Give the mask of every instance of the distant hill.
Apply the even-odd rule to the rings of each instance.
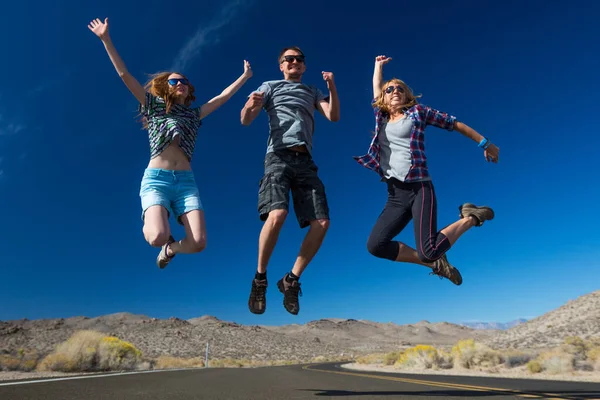
[[[0,353],[21,348],[36,349],[42,353],[49,353],[58,344],[69,338],[76,330],[89,329],[116,336],[133,344],[148,356],[170,355],[180,357],[194,357],[203,355],[208,341],[212,357],[223,358],[270,360],[308,360],[316,356],[338,356],[342,354],[352,354],[357,355],[375,352],[387,352],[397,350],[403,346],[413,346],[417,344],[450,345],[461,339],[486,336],[485,332],[450,323],[431,323],[424,321],[413,324],[401,325],[349,319],[323,319],[301,324],[294,324],[279,326],[248,326],[220,320],[216,317],[207,315],[187,320],[176,318],[161,319],[127,313],[119,313],[91,318],[82,316],[62,319],[23,320],[0,322]]]
[[[133,344],[148,356],[172,355],[178,357],[194,357],[203,355],[208,341],[212,357],[259,360],[309,361],[316,356],[358,355],[371,353],[396,351],[403,347],[425,344],[440,346],[454,345],[458,340],[472,338],[496,348],[538,348],[559,345],[568,336],[578,336],[585,339],[594,336],[600,336],[600,290],[573,300],[555,310],[529,321],[521,319],[505,323],[480,323],[458,324],[443,322],[432,323],[424,320],[411,324],[382,323],[365,320],[331,318],[312,321],[305,324],[293,324],[278,326],[246,325],[220,320],[213,316],[207,315],[185,320],[178,318],[159,319],[125,312],[91,318],[84,316],[55,319],[0,321],[0,353],[21,349],[34,349],[43,354],[49,353],[58,344],[69,338],[75,331],[89,329],[116,336]]]
[[[465,326],[473,329],[482,330],[505,330],[526,322],[527,322],[527,319],[520,318],[509,322],[500,323],[502,322],[484,322],[480,321],[459,323],[459,325]]]
[[[539,348],[558,346],[569,336],[578,336],[584,339],[592,337],[600,337],[600,291],[596,291],[567,302],[562,306],[543,315],[503,331],[499,331],[485,338],[484,342],[495,348]]]

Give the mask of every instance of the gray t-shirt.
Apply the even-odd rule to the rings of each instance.
[[[275,80],[263,82],[257,90],[264,93],[263,106],[268,116],[270,132],[267,147],[267,153],[277,150],[304,144],[310,153],[312,149],[312,140],[314,129],[314,112],[319,102],[328,98],[322,91],[315,87],[301,83],[284,80]]]
[[[411,118],[406,117],[392,122],[386,121],[381,131],[380,142],[380,165],[384,175],[387,179],[394,178],[404,181],[411,166],[410,139],[414,122]]]

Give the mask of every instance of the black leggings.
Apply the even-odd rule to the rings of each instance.
[[[368,251],[376,257],[392,260],[396,260],[399,250],[399,243],[391,240],[400,233],[413,218],[417,253],[419,258],[423,262],[430,263],[440,258],[451,246],[448,238],[437,230],[437,208],[435,192],[431,181],[404,183],[395,179],[387,181],[388,189],[388,200],[382,212],[375,223],[367,242]]]

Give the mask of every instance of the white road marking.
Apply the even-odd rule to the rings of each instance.
[[[53,378],[24,381],[10,382],[0,383],[0,386],[20,385],[51,382],[60,381],[82,379],[100,378],[138,374],[165,372],[178,371],[206,369],[204,368],[181,368],[179,369],[166,369],[158,370],[140,371],[124,372],[120,373],[96,374],[81,376]]]

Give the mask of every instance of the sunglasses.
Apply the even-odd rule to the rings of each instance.
[[[168,80],[169,85],[173,86],[177,85],[178,82],[180,82],[184,85],[188,85],[189,83],[188,79],[182,78],[174,78]]]
[[[403,87],[399,85],[395,86],[394,85],[390,85],[385,89],[385,93],[388,94],[392,93],[395,90],[393,89],[397,89],[399,93],[404,93],[405,91]]]
[[[280,62],[282,63],[285,61],[289,62],[293,62],[295,60],[299,63],[304,63],[305,59],[305,56],[301,55],[296,56],[292,55],[286,55],[288,56],[284,56],[282,61]]]

